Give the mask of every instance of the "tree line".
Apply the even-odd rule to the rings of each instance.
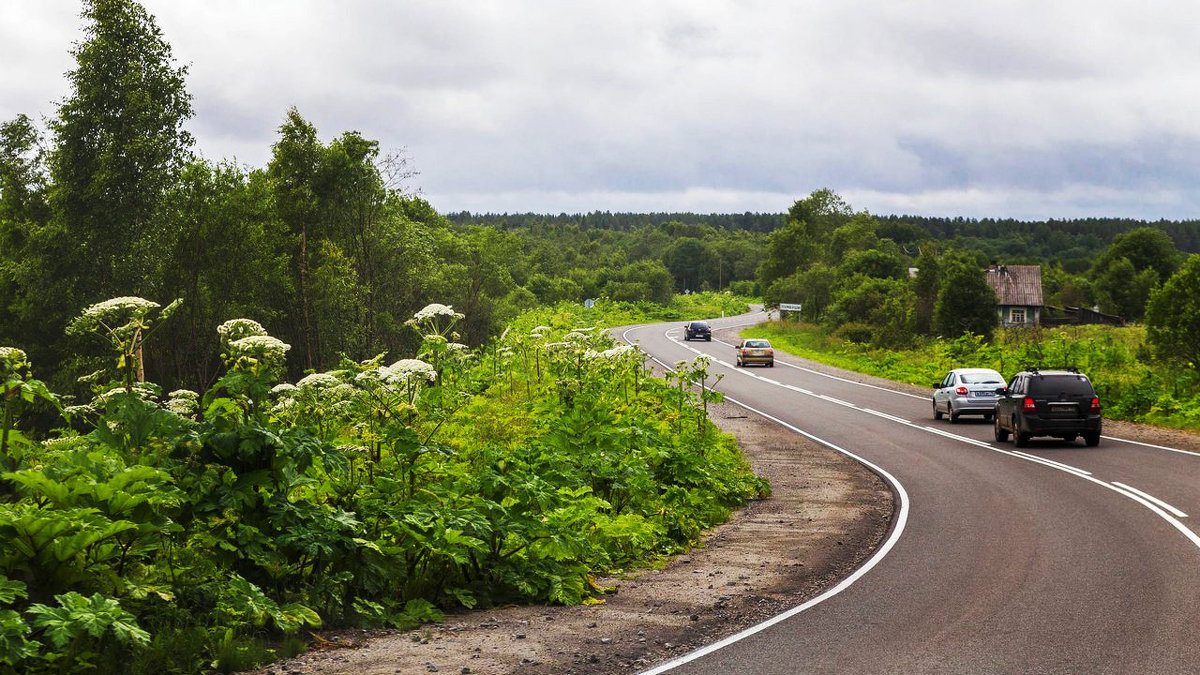
[[[841,337],[885,347],[904,345],[921,336],[956,338],[968,331],[989,338],[997,324],[996,296],[986,283],[985,270],[989,264],[1027,262],[1028,257],[995,257],[985,250],[960,247],[961,241],[923,237],[919,226],[896,227],[903,222],[854,211],[837,193],[824,188],[793,204],[782,227],[770,233],[757,278],[767,303],[802,303],[804,320],[823,325]],[[1044,303],[1052,307],[1094,307],[1134,322],[1143,320],[1154,296],[1165,291],[1189,258],[1162,227],[1143,226],[1114,234],[1110,243],[1092,254],[1088,268],[1074,273],[1056,259],[1040,260]],[[1172,298],[1169,303],[1184,303],[1186,298]],[[1160,298],[1158,308],[1169,301]]]
[[[480,345],[520,312],[537,305],[602,297],[634,302],[668,303],[676,292],[724,288],[737,281],[752,285],[763,235],[747,229],[676,221],[625,229],[537,220],[509,228],[443,216],[409,187],[417,174],[404,151],[388,151],[356,130],[325,139],[295,107],[284,112],[266,167],[253,167],[203,157],[186,127],[194,109],[186,85],[187,68],[175,64],[170,47],[152,17],[133,0],[90,0],[83,5],[84,37],[73,51],[76,66],[67,74],[71,90],[44,128],[24,113],[0,125],[0,343],[22,347],[56,391],[85,393],[76,379],[98,369],[104,360],[96,346],[63,330],[81,308],[113,297],[138,296],[165,303],[182,298],[182,306],[143,356],[144,377],[169,387],[207,388],[223,367],[213,327],[233,318],[252,317],[291,346],[286,365],[290,376],[335,365],[340,358],[365,359],[382,352],[411,351],[414,337],[400,326],[412,313],[435,298],[467,315],[458,329],[465,344]]]

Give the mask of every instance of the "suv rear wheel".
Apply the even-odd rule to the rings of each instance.
[[[1016,431],[1014,434],[1014,445],[1017,447],[1026,447],[1031,439],[1032,435],[1026,432]]]
[[[998,417],[996,417],[994,421],[994,437],[997,442],[1006,442],[1009,437],[1009,431],[1003,428]]]
[[[1095,447],[1099,445],[1100,441],[1100,432],[1091,432],[1083,434],[1085,444],[1089,447]]]

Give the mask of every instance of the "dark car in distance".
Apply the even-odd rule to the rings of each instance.
[[[1057,437],[1071,443],[1081,435],[1087,446],[1093,447],[1099,445],[1102,429],[1101,404],[1090,380],[1073,368],[1058,370],[1042,370],[1031,368],[1015,374],[1008,386],[995,390],[998,396],[994,416],[994,436],[997,442],[1006,441],[1011,433],[1017,447],[1025,447],[1031,438],[1037,436]]]
[[[711,341],[711,329],[708,323],[704,321],[692,321],[684,325],[684,340],[702,339],[706,341]]]

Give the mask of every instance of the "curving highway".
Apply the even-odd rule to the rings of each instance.
[[[1024,451],[993,441],[991,423],[971,418],[956,424],[932,419],[929,398],[858,383],[809,370],[777,350],[775,368],[734,368],[730,329],[765,320],[765,313],[712,320],[713,342],[682,342],[682,322],[633,327],[623,337],[667,365],[704,354],[713,358],[710,373],[725,373],[717,388],[729,398],[864,461],[893,484],[899,509],[890,538],[870,562],[833,591],[776,619],[646,672],[695,673],[1200,673],[1200,522],[1200,455],[1105,437],[1098,448],[1036,438]]]

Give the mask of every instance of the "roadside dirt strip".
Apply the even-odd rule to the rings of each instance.
[[[602,605],[571,607],[507,607],[456,613],[418,631],[347,631],[326,633],[316,649],[303,656],[262,669],[261,673],[481,673],[564,674],[635,673],[725,637],[805,602],[846,577],[867,558],[888,533],[894,502],[888,486],[870,470],[842,455],[726,402],[710,408],[714,421],[725,431],[735,435],[756,472],[770,480],[774,494],[734,514],[730,521],[707,534],[703,547],[674,559],[662,569],[635,571],[619,578],[598,580],[618,588]]]

